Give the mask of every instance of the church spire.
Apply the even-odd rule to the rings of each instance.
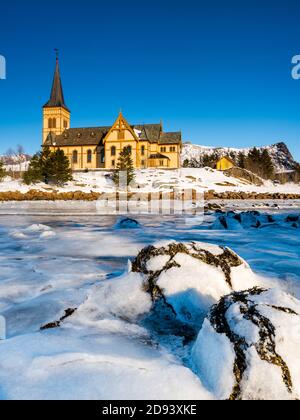
[[[56,54],[56,65],[55,70],[52,87],[51,92],[50,99],[44,106],[44,108],[55,107],[60,107],[65,108],[68,112],[69,110],[65,103],[63,92],[62,84],[60,75],[59,62],[58,51],[57,49],[55,50]]]

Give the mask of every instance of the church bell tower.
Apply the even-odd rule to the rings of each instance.
[[[58,52],[56,49],[56,64],[52,87],[49,101],[43,106],[43,145],[51,132],[54,136],[55,139],[55,135],[61,135],[65,130],[70,128],[70,123],[71,113],[65,103],[63,92],[62,84],[60,74]]]

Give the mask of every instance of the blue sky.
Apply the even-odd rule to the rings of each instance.
[[[41,107],[48,100],[55,65],[54,48],[60,48],[60,64],[66,101],[72,112],[72,126],[94,126],[112,124],[120,109],[131,123],[156,122],[162,119],[166,130],[183,130],[184,140],[206,145],[242,147],[266,145],[280,141],[286,142],[298,160],[300,160],[300,82],[291,78],[291,58],[300,52],[299,22],[300,18],[300,2],[296,0],[250,1],[153,0],[149,1],[117,1],[73,0],[44,2],[13,0],[1,4],[0,27],[0,54],[7,58],[7,81],[0,80],[0,154],[21,142],[29,153],[38,150],[41,142]]]

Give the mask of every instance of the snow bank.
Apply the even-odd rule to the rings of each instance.
[[[136,180],[131,189],[132,192],[139,193],[145,193],[162,191],[165,192],[184,189],[189,190],[207,191],[213,190],[219,193],[225,192],[268,193],[283,193],[300,194],[300,185],[296,184],[274,185],[271,181],[266,181],[263,186],[256,186],[244,180],[227,176],[222,172],[209,168],[182,168],[178,170],[163,170],[153,169],[136,170]],[[0,192],[15,191],[19,191],[25,193],[31,190],[39,190],[45,192],[73,192],[80,191],[88,194],[92,191],[96,193],[110,193],[115,192],[115,186],[111,178],[111,173],[103,171],[95,172],[92,171],[87,173],[73,173],[73,180],[62,187],[51,186],[41,183],[30,186],[25,185],[21,180],[16,180],[6,177],[4,181],[0,183]]]

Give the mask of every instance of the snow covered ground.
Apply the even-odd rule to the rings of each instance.
[[[183,168],[175,171],[159,170],[140,170],[136,171],[136,181],[132,188],[133,191],[137,190],[141,192],[156,191],[167,191],[176,188],[196,189],[202,191],[206,191],[213,190],[217,192],[235,191],[267,193],[285,193],[300,194],[300,184],[294,184],[276,185],[270,181],[266,181],[264,185],[260,187],[253,185],[248,182],[225,176],[222,172],[207,168],[196,169],[190,168]],[[31,189],[35,189],[43,191],[52,191],[67,192],[71,191],[96,192],[112,192],[115,187],[110,178],[110,174],[106,172],[91,172],[87,173],[74,173],[74,180],[62,188],[53,188],[44,184],[39,184],[32,186],[25,186],[22,181],[17,181],[11,180],[8,176],[0,185],[0,192],[11,191],[20,191],[24,193]]]
[[[141,286],[140,274],[127,272],[135,269],[130,265],[143,247],[153,244],[164,246],[172,241],[188,243],[195,241],[214,246],[200,245],[216,258],[224,252],[218,247],[228,246],[247,262],[241,264],[233,259],[232,278],[234,290],[239,289],[239,276],[247,282],[240,287],[275,287],[278,291],[275,301],[279,307],[281,293],[286,292],[300,300],[300,242],[298,221],[299,210],[281,211],[273,210],[260,215],[246,215],[233,219],[233,214],[208,214],[203,225],[195,218],[188,220],[177,217],[138,217],[138,224],[127,222],[122,223],[115,217],[59,216],[55,215],[33,216],[0,216],[0,315],[5,316],[7,323],[7,339],[0,342],[0,399],[213,399],[226,397],[230,389],[229,366],[218,350],[220,341],[207,324],[201,332],[207,340],[207,351],[217,351],[219,365],[216,373],[220,381],[223,377],[224,388],[215,387],[216,381],[204,372],[199,357],[203,352],[200,335],[187,342],[181,336],[186,334],[188,324],[198,333],[209,306],[230,290],[220,269],[207,268],[179,255],[175,260],[184,267],[182,272],[174,265],[163,277],[159,277],[159,285],[180,315],[180,322],[186,321],[183,333],[178,335],[159,306],[147,319],[143,316],[151,311],[151,298]],[[292,366],[291,375],[299,373],[297,340],[299,336],[295,333],[294,341],[289,341],[289,330],[284,323],[279,325],[281,340],[280,349]],[[40,327],[61,319],[67,309],[77,309],[76,313],[62,322],[60,327],[40,331]],[[165,256],[149,261],[148,270],[156,270],[166,263]],[[251,372],[251,389],[260,389],[259,369]],[[215,286],[211,286],[209,281],[202,286],[196,284],[195,271],[200,279],[208,273]],[[242,222],[241,226],[229,222],[227,228],[220,222],[219,217]],[[269,381],[281,379],[275,367]],[[203,312],[199,319],[193,316],[200,304]],[[287,391],[279,387],[275,396],[279,398]],[[268,366],[264,365],[264,381],[268,381]],[[292,305],[290,298],[282,298],[282,304]],[[262,221],[261,226],[256,227],[253,217]],[[191,318],[187,309],[195,308]],[[277,314],[274,321],[276,327],[280,319]]]

